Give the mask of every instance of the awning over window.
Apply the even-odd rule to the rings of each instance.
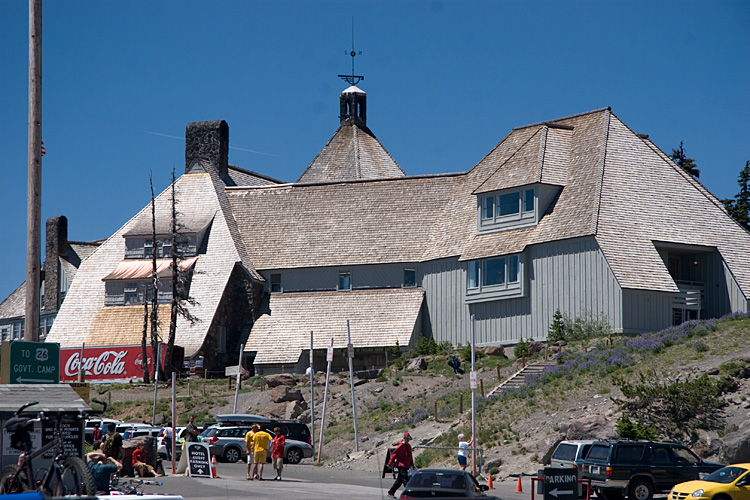
[[[102,279],[103,281],[116,280],[136,280],[152,278],[153,262],[150,260],[129,260],[121,261],[111,273]],[[157,276],[160,278],[171,278],[172,274],[172,259],[157,259]],[[199,256],[195,256],[190,258],[178,261],[178,267],[181,272],[189,269],[194,266]]]

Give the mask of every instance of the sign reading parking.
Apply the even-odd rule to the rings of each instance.
[[[3,342],[0,351],[0,378],[4,384],[58,384],[60,379],[60,346],[56,343],[13,341],[9,342]]]
[[[557,468],[547,467],[543,469],[544,489],[544,500],[578,500],[578,482],[577,469],[573,468]]]

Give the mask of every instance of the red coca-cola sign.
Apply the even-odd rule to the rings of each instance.
[[[80,348],[60,348],[60,361],[62,366],[60,381],[74,381],[78,379],[79,370],[82,364],[85,371],[87,380],[113,381],[139,378],[143,377],[142,364],[143,366],[142,345],[129,345],[125,346],[85,347],[83,354]],[[146,348],[147,352],[147,362],[149,373],[153,374],[153,362],[152,349],[149,344]],[[161,363],[164,362],[166,348],[162,346],[161,351]]]

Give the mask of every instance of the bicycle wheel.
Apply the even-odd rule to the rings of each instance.
[[[64,460],[62,471],[59,478],[54,477],[50,483],[48,493],[54,496],[81,495],[95,495],[96,492],[92,475],[88,467],[82,459],[78,457],[69,457]]]
[[[0,472],[0,495],[4,494],[19,493],[26,491],[28,488],[24,483],[23,478],[19,476],[20,467],[15,464],[9,464],[2,468]]]

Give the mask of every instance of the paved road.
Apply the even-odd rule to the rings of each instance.
[[[382,479],[378,473],[335,469],[326,467],[316,467],[309,463],[284,467],[284,481],[246,481],[245,476],[246,465],[219,463],[218,468],[220,479],[194,478],[179,476],[169,476],[162,478],[163,486],[144,486],[143,491],[147,493],[165,493],[182,495],[186,500],[218,499],[243,500],[250,498],[281,500],[324,499],[333,498],[337,500],[365,500],[386,499],[387,490],[392,483],[389,477]],[[504,500],[530,500],[530,479],[524,478],[522,483],[524,494],[515,493],[517,485],[516,480],[495,484],[496,488],[491,494]],[[274,477],[273,470],[267,465],[265,475],[269,479]]]

